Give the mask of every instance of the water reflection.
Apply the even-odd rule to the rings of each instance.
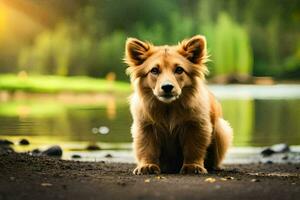
[[[279,100],[281,99],[273,100],[263,100],[245,99],[243,100],[222,100],[221,102],[223,106],[224,116],[231,124],[235,131],[234,146],[264,146],[282,142],[294,145],[300,145],[300,124],[298,123],[300,118],[300,99]]]
[[[37,143],[44,143],[50,140],[60,143],[65,142],[71,142],[75,143],[84,142],[99,142],[105,144],[131,143],[130,126],[132,122],[126,98],[121,98],[110,95],[104,99],[91,103],[65,101],[33,99],[29,100],[12,100],[0,103],[0,137],[6,138],[18,136],[23,137],[30,137]],[[231,124],[235,132],[234,141],[234,146],[264,146],[284,142],[293,145],[300,145],[300,98],[274,99],[234,98],[221,99],[224,116]],[[101,128],[106,127],[107,134],[95,134],[93,130]]]

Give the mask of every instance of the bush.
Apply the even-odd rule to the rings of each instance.
[[[211,49],[212,71],[214,75],[240,74],[252,74],[252,68],[253,60],[252,51],[249,42],[249,38],[246,31],[240,26],[233,21],[231,19],[226,13],[222,13],[219,17],[217,22],[215,26],[207,31],[214,36],[208,38],[208,44],[212,47]]]

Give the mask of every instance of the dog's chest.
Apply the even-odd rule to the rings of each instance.
[[[184,121],[187,121],[193,117],[193,115],[191,111],[187,109],[178,108],[174,107],[170,107],[172,108],[164,108],[157,110],[153,110],[152,113],[153,120],[155,121],[155,124],[157,124],[170,132],[174,132],[172,131],[179,125],[185,124],[184,123]]]
[[[181,165],[182,167],[183,159],[182,150],[178,135],[164,135],[161,139],[160,158],[160,165],[163,173],[164,172],[173,173],[177,173],[180,169]]]

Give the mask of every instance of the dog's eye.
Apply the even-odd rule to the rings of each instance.
[[[177,68],[176,66],[175,73],[177,74],[181,74],[185,71],[184,70],[182,67],[178,66]]]
[[[153,67],[155,68],[152,68],[150,72],[155,75],[159,74],[159,69],[157,67]]]

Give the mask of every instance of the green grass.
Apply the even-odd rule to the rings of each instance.
[[[104,79],[99,79],[81,76],[68,77],[44,75],[33,75],[22,77],[16,75],[10,74],[0,74],[0,90],[12,91],[21,91],[37,93],[48,93],[71,92],[77,93],[92,92],[107,92],[126,93],[130,92],[131,88],[129,83],[123,82],[118,81],[110,82]]]

